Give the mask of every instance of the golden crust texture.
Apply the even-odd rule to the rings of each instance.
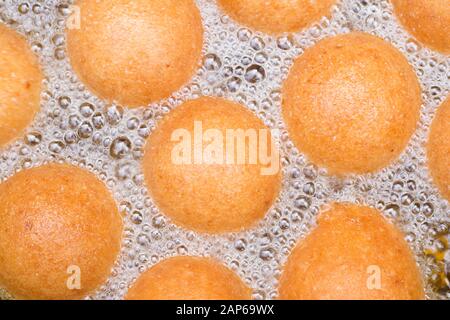
[[[360,300],[382,300],[397,299],[401,300],[424,299],[424,292],[421,275],[412,253],[400,231],[386,220],[376,209],[349,204],[333,204],[319,216],[318,225],[305,239],[300,241],[292,252],[284,269],[280,282],[279,290],[281,299],[305,300]]]
[[[122,220],[112,196],[102,182],[89,172],[69,165],[51,164],[19,172],[0,185],[0,285],[17,299],[79,299],[94,291],[105,282],[110,273],[120,248],[122,232]]]
[[[402,54],[388,43],[377,37],[362,33],[351,33],[325,39],[306,51],[295,62],[283,87],[283,115],[292,138],[299,150],[307,155],[311,161],[320,166],[326,167],[331,174],[341,175],[350,174],[362,174],[377,171],[397,159],[408,143],[417,126],[421,104],[421,89],[414,71]]]
[[[210,233],[219,233],[237,231],[251,227],[264,216],[278,195],[281,184],[281,172],[277,171],[270,175],[261,175],[262,169],[266,167],[262,162],[240,164],[236,161],[230,164],[224,162],[220,163],[195,162],[194,157],[191,162],[181,164],[173,161],[172,154],[178,142],[172,135],[180,129],[186,129],[194,141],[195,134],[194,129],[196,122],[201,124],[204,133],[211,129],[218,131],[225,137],[228,129],[258,130],[267,129],[257,117],[244,107],[238,104],[221,99],[204,97],[196,100],[188,101],[170,113],[152,134],[147,143],[142,164],[147,185],[158,207],[177,224],[196,231]],[[229,151],[222,142],[226,156],[230,155],[236,159],[237,148]],[[268,130],[268,142],[272,139]],[[205,147],[209,142],[205,141]]]
[[[175,257],[164,261],[154,266],[141,275],[128,291],[126,300],[251,300],[251,291],[235,273],[216,261],[208,258],[186,257]]]
[[[131,107],[139,107],[166,98],[187,83],[194,74],[200,62],[203,43],[203,28],[200,13],[193,0],[78,0],[76,4],[80,7],[81,21],[81,28],[71,28],[67,30],[68,52],[73,68],[84,83],[101,98]]]
[[[446,199],[450,201],[450,139],[449,141],[450,133],[450,98],[447,99],[439,108],[431,128],[431,131],[427,148],[428,164],[433,180],[440,192]]]
[[[13,30],[0,23],[0,147],[11,141],[19,136],[33,120],[36,114],[40,109],[40,95],[42,87],[43,76],[40,69],[37,58],[33,54],[24,37]]]
[[[261,31],[271,34],[278,34],[286,32],[295,32],[307,27],[318,21],[324,16],[331,16],[331,7],[338,1],[334,0],[320,0],[316,1],[302,0],[219,0],[219,5],[223,8],[224,12],[240,23],[255,29]]]
[[[397,17],[410,33],[421,42],[432,49],[439,51],[447,55],[450,55],[450,4],[448,0],[392,0]]]

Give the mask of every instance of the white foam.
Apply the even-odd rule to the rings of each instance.
[[[396,21],[388,1],[364,1],[344,0],[335,8],[331,19],[325,18],[307,30],[288,37],[276,38],[239,26],[223,15],[213,0],[197,0],[203,16],[206,33],[204,64],[190,84],[165,101],[145,108],[130,110],[116,106],[108,106],[91,94],[75,76],[65,53],[64,27],[68,12],[67,3],[56,0],[0,0],[0,16],[3,21],[24,33],[39,57],[47,77],[45,83],[47,88],[42,94],[42,109],[27,136],[0,153],[0,179],[5,179],[17,171],[49,161],[64,161],[84,167],[97,174],[113,192],[120,208],[125,212],[125,231],[121,256],[110,279],[92,299],[120,299],[140,272],[170,256],[185,254],[215,257],[237,272],[254,290],[254,297],[258,299],[272,299],[277,297],[277,283],[282,266],[296,241],[307,234],[314,225],[320,206],[332,200],[364,203],[380,209],[405,232],[426,277],[430,278],[435,265],[423,256],[423,248],[435,245],[437,230],[450,226],[450,211],[448,203],[440,197],[427,172],[424,146],[435,111],[450,91],[450,59],[422,47],[409,36]],[[422,85],[424,102],[419,127],[407,149],[396,163],[375,174],[351,177],[343,181],[328,177],[324,171],[316,168],[293,146],[280,115],[280,90],[293,59],[322,38],[354,30],[366,31],[387,39],[403,52],[415,69]],[[284,185],[278,201],[259,225],[250,231],[222,236],[205,236],[176,227],[155,207],[146,190],[139,162],[146,137],[164,116],[182,102],[200,95],[220,96],[243,103],[260,117],[269,127],[282,129],[279,139],[283,157]],[[436,292],[428,284],[428,297],[433,298],[450,298],[450,291]]]

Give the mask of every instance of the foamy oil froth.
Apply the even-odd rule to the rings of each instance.
[[[444,239],[448,237],[450,209],[448,203],[440,197],[427,172],[424,146],[436,109],[449,93],[449,59],[422,46],[411,38],[398,23],[388,1],[342,0],[334,7],[331,18],[325,18],[304,31],[287,36],[274,37],[238,25],[222,13],[213,0],[198,0],[206,32],[202,65],[190,83],[165,100],[147,107],[133,110],[101,101],[82,84],[73,72],[66,54],[65,25],[71,14],[71,1],[47,0],[0,0],[0,19],[26,36],[34,52],[38,55],[46,77],[41,98],[42,108],[35,121],[20,140],[0,152],[0,178],[4,180],[18,171],[52,161],[64,161],[86,168],[97,175],[113,191],[117,204],[124,216],[125,229],[121,254],[109,280],[91,299],[121,299],[132,282],[149,267],[171,256],[182,255],[213,256],[229,266],[252,288],[256,299],[274,299],[278,297],[277,286],[282,266],[298,239],[308,234],[321,207],[331,201],[350,201],[376,207],[405,232],[406,239],[413,249],[428,280],[427,293],[429,298],[450,298],[450,290],[442,285],[450,260]],[[294,147],[281,116],[281,87],[295,58],[323,38],[356,30],[365,31],[387,39],[403,52],[415,69],[423,90],[423,102],[419,127],[400,159],[378,173],[339,179],[328,176],[326,171],[313,165]],[[202,235],[177,227],[157,209],[145,186],[140,163],[146,138],[165,116],[184,101],[202,95],[224,97],[244,104],[271,128],[281,130],[277,140],[282,153],[283,187],[278,199],[263,221],[252,230],[221,236]]]

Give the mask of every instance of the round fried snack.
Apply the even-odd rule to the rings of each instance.
[[[251,227],[266,214],[278,195],[281,184],[281,174],[278,150],[272,138],[270,130],[250,111],[238,104],[221,99],[205,97],[184,103],[169,114],[152,134],[147,143],[142,163],[146,183],[157,206],[177,224],[196,231],[210,233],[220,233],[238,231]]]
[[[126,300],[251,300],[251,291],[235,273],[219,263],[209,258],[187,257],[175,257],[164,261],[154,266],[140,276],[127,293]]]
[[[300,151],[305,153],[313,163],[327,168],[330,174],[340,175],[351,174],[362,174],[376,171],[388,165],[399,157],[415,130],[418,122],[421,104],[421,92],[419,83],[413,70],[403,55],[391,45],[378,37],[362,33],[352,33],[325,39],[306,51],[295,62],[283,87],[283,115],[291,137]]]
[[[43,77],[36,57],[29,47],[24,37],[15,31],[0,23],[0,148],[19,136],[33,120],[36,114],[40,109],[40,95]]]
[[[427,148],[428,161],[428,165],[434,182],[437,186],[440,192],[446,199],[450,201],[450,143],[449,139],[450,133],[450,98],[447,99],[438,110],[436,117],[433,122]]]
[[[383,300],[392,299],[397,300],[424,299],[424,290],[421,276],[412,253],[406,242],[402,233],[385,219],[377,210],[371,208],[349,204],[339,204],[335,203],[319,216],[317,227],[303,240],[299,242],[291,254],[285,267],[281,278],[279,290],[281,299],[304,300]]]
[[[391,0],[393,4],[396,15],[400,21],[412,35],[425,45],[433,49],[441,52],[447,55],[450,54],[450,4],[448,0]]]
[[[240,23],[255,29],[261,31],[271,34],[277,34],[287,32],[295,32],[307,27],[320,20],[320,17],[331,15],[331,7],[338,1],[334,0],[320,0],[316,1],[304,0],[218,0],[219,4],[227,14]]]
[[[80,7],[81,19],[81,28],[68,28],[67,33],[68,51],[73,68],[84,83],[101,98],[110,101],[115,101],[129,107],[139,107],[166,98],[186,84],[195,73],[201,59],[203,40],[203,28],[200,13],[193,0],[77,0],[76,5]]]
[[[68,165],[51,164],[19,172],[0,185],[0,286],[4,288],[17,299],[51,300],[56,299],[79,299],[94,291],[105,282],[110,274],[120,248],[122,233],[122,220],[111,194],[99,179],[87,171]]]

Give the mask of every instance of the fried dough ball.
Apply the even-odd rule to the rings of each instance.
[[[73,68],[84,83],[101,98],[131,107],[139,107],[166,98],[186,84],[195,73],[201,58],[203,42],[203,28],[200,13],[193,0],[77,0],[76,5],[80,7],[81,19],[81,28],[71,28],[67,30],[68,52]]]
[[[126,300],[251,300],[251,291],[235,273],[219,263],[209,258],[187,257],[175,257],[164,261],[154,266],[140,276],[127,293]]]
[[[4,288],[17,299],[51,300],[56,299],[79,299],[94,291],[107,280],[120,248],[122,232],[122,220],[111,194],[99,179],[87,171],[69,165],[57,164],[50,164],[19,172],[0,185],[0,286]]]
[[[436,184],[440,192],[446,199],[450,201],[450,139],[449,141],[450,133],[450,98],[448,98],[439,108],[436,117],[433,122],[427,148],[429,167],[434,183]]]
[[[33,120],[36,114],[40,109],[40,95],[43,77],[36,57],[32,52],[27,43],[24,37],[15,31],[0,23],[0,148],[19,136]]]
[[[218,0],[219,4],[227,14],[240,23],[255,29],[261,31],[271,34],[277,34],[287,32],[295,32],[307,27],[320,20],[320,17],[331,15],[331,7],[338,1],[334,0],[320,0],[316,1],[302,0]]]
[[[412,253],[406,242],[402,233],[385,219],[377,210],[371,208],[349,204],[337,204],[331,206],[319,216],[317,227],[303,240],[299,242],[289,257],[281,278],[279,290],[281,299],[304,300],[378,300],[397,299],[401,300],[418,299],[424,299],[424,290],[421,276]]]
[[[307,155],[312,162],[327,168],[330,174],[340,175],[353,174],[362,174],[377,171],[397,159],[408,143],[417,126],[421,104],[421,89],[415,73],[403,55],[391,45],[378,37],[362,33],[352,33],[327,38],[308,50],[296,60],[283,87],[283,115],[291,137],[299,150]]]
[[[433,49],[441,52],[447,55],[450,54],[450,4],[448,0],[392,0],[396,15],[400,21],[412,35],[425,45]]]
[[[148,139],[142,164],[146,183],[157,206],[177,224],[192,230],[208,233],[219,233],[239,231],[253,226],[258,220],[262,219],[278,195],[281,183],[281,175],[278,150],[272,140],[271,133],[253,113],[241,105],[221,99],[204,97],[199,99],[187,102],[177,108],[168,115]],[[250,141],[266,137],[267,154],[262,148],[264,142],[250,151],[270,155],[268,162],[259,156],[254,162],[250,160],[249,151],[253,145]],[[233,133],[227,139],[228,130],[245,130],[245,150],[240,150],[242,139]],[[248,130],[255,134],[246,136]],[[240,156],[245,154],[245,160]]]

